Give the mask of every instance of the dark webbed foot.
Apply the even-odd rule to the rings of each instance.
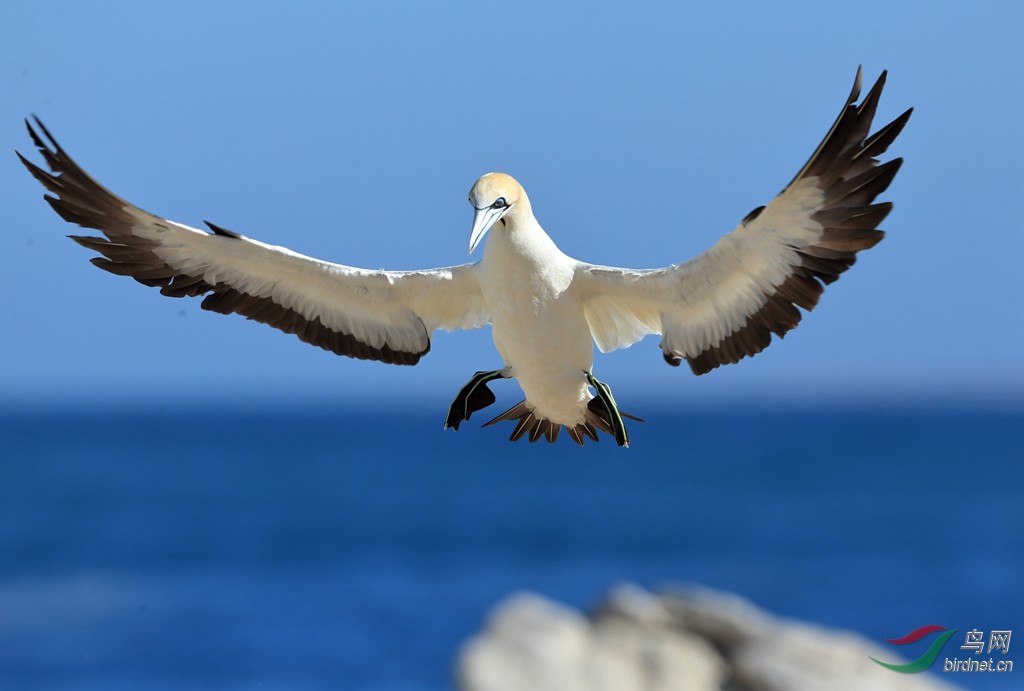
[[[462,421],[468,421],[473,413],[494,403],[497,399],[488,387],[487,383],[496,379],[506,377],[508,368],[499,370],[477,372],[465,386],[458,393],[449,408],[444,427],[458,430]]]
[[[594,377],[591,373],[587,371],[586,375],[588,383],[595,389],[595,397],[588,402],[588,423],[613,436],[619,446],[629,447],[629,439],[623,418],[628,418],[642,423],[643,420],[628,413],[620,411],[608,386]]]

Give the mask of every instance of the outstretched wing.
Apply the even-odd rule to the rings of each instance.
[[[598,347],[605,352],[630,345],[649,333],[662,333],[661,347],[666,361],[675,366],[685,358],[696,375],[758,353],[770,344],[773,334],[781,337],[800,322],[801,311],[814,309],[824,288],[854,263],[857,252],[877,245],[884,235],[877,227],[893,207],[890,202],[874,203],[875,198],[888,187],[903,161],[899,158],[880,164],[875,158],[885,152],[910,118],[911,108],[874,134],[868,134],[887,75],[884,71],[859,106],[862,71],[858,70],[854,86],[837,120],[815,152],[786,188],[771,203],[750,213],[735,230],[692,261],[662,269],[632,270],[581,264],[576,273],[590,328]]]
[[[203,296],[202,309],[228,314],[233,312],[299,337],[303,341],[341,355],[413,366],[430,348],[430,335],[437,327],[447,330],[477,328],[489,322],[476,275],[476,264],[409,272],[373,271],[325,262],[250,239],[209,223],[212,234],[155,216],[117,197],[86,174],[55,141],[39,119],[35,120],[46,141],[27,123],[29,132],[51,171],[47,172],[18,154],[23,164],[51,193],[43,198],[67,221],[102,232],[103,236],[70,236],[78,243],[101,254],[91,262],[105,271],[132,277],[170,297]]]

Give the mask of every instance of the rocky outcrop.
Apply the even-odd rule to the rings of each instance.
[[[873,663],[870,656],[893,661],[895,654],[855,634],[773,616],[736,595],[694,588],[655,595],[630,585],[615,589],[591,618],[533,593],[514,594],[496,606],[483,631],[465,644],[458,661],[456,674],[460,691],[862,691],[949,691],[959,688],[930,674],[902,675]]]

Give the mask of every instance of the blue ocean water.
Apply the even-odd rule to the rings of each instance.
[[[506,443],[509,427],[442,432],[436,413],[395,418],[383,410],[326,409],[255,414],[203,408],[194,401],[83,413],[6,411],[0,423],[0,689],[449,689],[459,644],[479,628],[488,609],[510,592],[528,588],[585,609],[617,583],[696,583],[737,592],[775,613],[854,630],[880,642],[929,623],[961,628],[1024,630],[1024,416],[1003,412],[794,410],[665,414],[631,426],[634,447],[621,451],[607,441],[580,450],[565,439],[555,446]],[[1010,649],[1023,668],[1012,675],[957,675],[955,681],[971,688],[1015,688],[1024,674],[1024,642]]]

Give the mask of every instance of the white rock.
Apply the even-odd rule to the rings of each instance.
[[[458,686],[463,691],[629,691],[633,689],[648,691],[717,691],[724,674],[724,665],[712,648],[698,638],[666,629],[651,630],[625,617],[609,616],[593,624],[575,611],[534,594],[517,594],[500,603],[489,618],[485,631],[467,643],[461,654],[457,670]]]
[[[884,668],[872,661],[871,657],[896,661],[897,654],[857,634],[770,615],[739,596],[700,588],[694,588],[663,596],[660,600],[682,626],[712,641],[724,651],[737,687],[746,691],[816,691],[822,689],[838,691],[952,691],[960,688],[932,674],[901,674]]]
[[[483,631],[464,645],[457,667],[457,678],[460,691],[726,691],[862,691],[950,691],[958,687],[930,674],[909,675],[896,673],[871,662],[870,656],[894,660],[894,653],[858,635],[773,616],[738,596],[694,587],[657,596],[631,585],[616,588],[592,619],[537,594],[519,593],[496,605]]]

